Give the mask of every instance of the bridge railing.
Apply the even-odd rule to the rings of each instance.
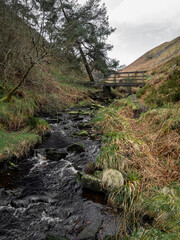
[[[104,85],[107,86],[141,86],[145,85],[145,81],[147,77],[147,71],[135,71],[133,72],[114,72],[105,77],[104,81]]]

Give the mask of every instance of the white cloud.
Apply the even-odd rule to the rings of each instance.
[[[156,23],[158,20],[158,23],[162,23],[167,21],[171,21],[179,12],[180,14],[180,1],[178,0],[125,0],[122,2],[120,1],[116,8],[110,5],[110,1],[106,0],[104,0],[104,1],[108,7],[109,11],[108,11],[111,17],[111,21],[115,23],[121,22],[122,23],[126,22],[127,23],[135,24],[146,23]]]
[[[102,0],[101,2],[106,4],[108,12],[109,18],[110,23],[112,27],[116,27],[117,31],[110,36],[109,40],[114,47],[112,51],[109,55],[110,57],[114,57],[120,60],[121,64],[128,64],[135,60],[147,51],[153,48],[166,41],[169,41],[176,37],[180,35],[180,0]],[[79,2],[83,3],[87,0],[79,0]]]

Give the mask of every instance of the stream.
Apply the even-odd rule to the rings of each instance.
[[[59,115],[59,124],[56,119],[46,118],[51,127],[51,134],[38,148],[34,150],[34,156],[20,161],[19,165],[19,169],[8,170],[0,176],[0,240],[32,240],[61,239],[59,236],[74,240],[85,239],[104,239],[105,236],[114,234],[116,217],[111,208],[106,205],[105,196],[83,189],[81,183],[77,181],[77,172],[83,170],[87,163],[94,161],[100,153],[100,141],[94,140],[87,136],[83,137],[72,136],[73,133],[80,131],[79,126],[89,122],[93,117],[88,115],[83,115],[69,114],[73,110],[82,110],[88,111],[88,108],[84,109],[72,109]],[[71,152],[63,159],[56,161],[49,160],[46,156],[46,149],[53,148],[64,151],[68,145],[74,143],[82,143],[86,151],[79,153]]]

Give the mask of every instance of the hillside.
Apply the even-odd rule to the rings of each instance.
[[[73,63],[70,65],[65,58],[59,57],[51,51],[51,47],[44,38],[21,18],[17,14],[15,8],[1,1],[0,14],[0,102],[0,166],[3,161],[7,162],[11,157],[21,157],[28,153],[31,147],[41,140],[41,138],[49,128],[48,124],[43,120],[38,117],[39,113],[56,113],[64,108],[68,108],[82,100],[87,99],[87,89],[79,85],[73,83],[78,80],[83,81],[87,76],[81,72],[72,68]]]
[[[180,54],[180,37],[178,37],[169,42],[166,42],[160,45],[149,51],[136,60],[128,66],[127,67],[122,70],[124,71],[132,71],[145,70],[149,71],[170,60],[174,57],[179,56]]]

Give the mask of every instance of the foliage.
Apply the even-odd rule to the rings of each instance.
[[[54,45],[61,46],[58,53],[60,57],[66,55],[66,59],[73,65],[80,68],[80,61],[82,61],[91,81],[93,81],[92,71],[95,69],[102,72],[107,72],[109,67],[117,67],[117,60],[110,60],[107,56],[107,51],[111,50],[112,46],[106,43],[107,38],[115,29],[109,27],[108,19],[106,9],[104,5],[100,6],[100,0],[94,0],[88,1],[83,5],[78,4],[78,2],[69,0],[67,1],[61,0],[58,5],[56,1],[39,1],[42,12],[43,10],[48,15],[46,24],[46,28],[49,34],[52,34],[53,38],[52,39]]]
[[[145,94],[147,89],[149,88],[149,86],[147,83],[145,86],[141,88],[137,91],[136,96],[137,98],[141,98],[141,96]]]
[[[180,56],[177,56],[172,59],[164,64],[162,64],[155,69],[153,74],[156,74],[150,78],[148,82],[143,88],[138,91],[136,95],[137,97],[142,99],[146,105],[150,108],[155,108],[165,106],[169,104],[170,103],[175,103],[180,101],[180,69],[179,62]]]
[[[9,130],[14,131],[16,131],[24,127],[28,124],[28,116],[33,116],[37,107],[33,98],[29,97],[25,98],[27,99],[16,98],[14,97],[11,102],[3,103],[1,101],[0,106],[0,124]]]

